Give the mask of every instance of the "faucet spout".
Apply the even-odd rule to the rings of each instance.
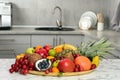
[[[59,29],[62,29],[62,9],[58,6],[57,5],[54,9],[54,14],[55,12],[55,10],[58,9],[60,13],[59,19],[56,20],[56,23]]]

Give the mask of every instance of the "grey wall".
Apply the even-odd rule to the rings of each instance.
[[[97,15],[97,13],[102,12],[104,14],[106,26],[108,26],[109,22],[109,20],[111,17],[113,13],[109,14],[109,12],[111,12],[115,9],[111,6],[115,0],[0,0],[0,2],[12,2],[13,4],[13,25],[39,25],[48,26],[46,25],[53,26],[57,24],[55,22],[58,17],[59,14],[56,10],[56,14],[52,14],[53,10],[55,6],[60,6],[62,8],[63,12],[63,25],[68,26],[78,26],[78,24],[81,14],[85,12],[86,11],[90,11],[88,10],[94,11]]]

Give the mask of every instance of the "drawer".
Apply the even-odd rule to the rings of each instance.
[[[2,51],[4,52],[0,51],[0,59],[3,58],[8,58],[6,59],[11,58],[15,58],[15,56],[13,52],[11,51]]]
[[[25,53],[26,49],[30,47],[30,45],[28,43],[27,45],[25,44],[21,45],[0,45],[0,57],[5,58],[6,57],[10,58],[8,57],[16,57],[14,56],[16,55],[21,53]],[[1,48],[1,46],[2,46],[2,47]],[[14,54],[15,54],[15,55],[14,55]]]
[[[28,35],[0,35],[0,44],[25,44],[30,43],[30,36]]]

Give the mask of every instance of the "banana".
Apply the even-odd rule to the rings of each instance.
[[[76,50],[78,49],[74,46],[70,44],[62,44],[60,45],[59,45],[55,47],[54,48],[54,49],[60,47],[62,47],[64,49],[69,49]]]
[[[69,49],[76,50],[78,49],[74,46],[70,44],[63,44],[63,48],[65,49]]]
[[[95,56],[94,58],[93,56],[92,63],[93,64],[95,64],[97,68],[99,64],[99,56]]]

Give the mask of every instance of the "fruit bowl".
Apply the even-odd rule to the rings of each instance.
[[[16,59],[14,64],[12,64],[10,69],[9,70],[10,73],[16,72],[20,72],[20,74],[24,74],[25,75],[29,73],[29,74],[45,76],[74,76],[87,74],[92,72],[98,67],[100,59],[99,61],[100,56],[104,57],[103,56],[103,53],[112,48],[108,47],[110,46],[110,43],[105,40],[101,40],[97,42],[81,43],[79,47],[74,46],[70,44],[61,44],[57,46],[53,47],[49,45],[42,46],[38,45],[32,48],[30,48],[26,49],[25,53],[22,53],[16,56]],[[98,53],[95,52],[99,51],[98,52]]]
[[[85,71],[77,72],[72,72],[60,73],[51,73],[47,74],[43,72],[35,71],[31,71],[33,70],[29,71],[29,74],[37,75],[44,76],[55,76],[53,77],[62,76],[75,76],[88,74],[94,71],[94,70]]]

